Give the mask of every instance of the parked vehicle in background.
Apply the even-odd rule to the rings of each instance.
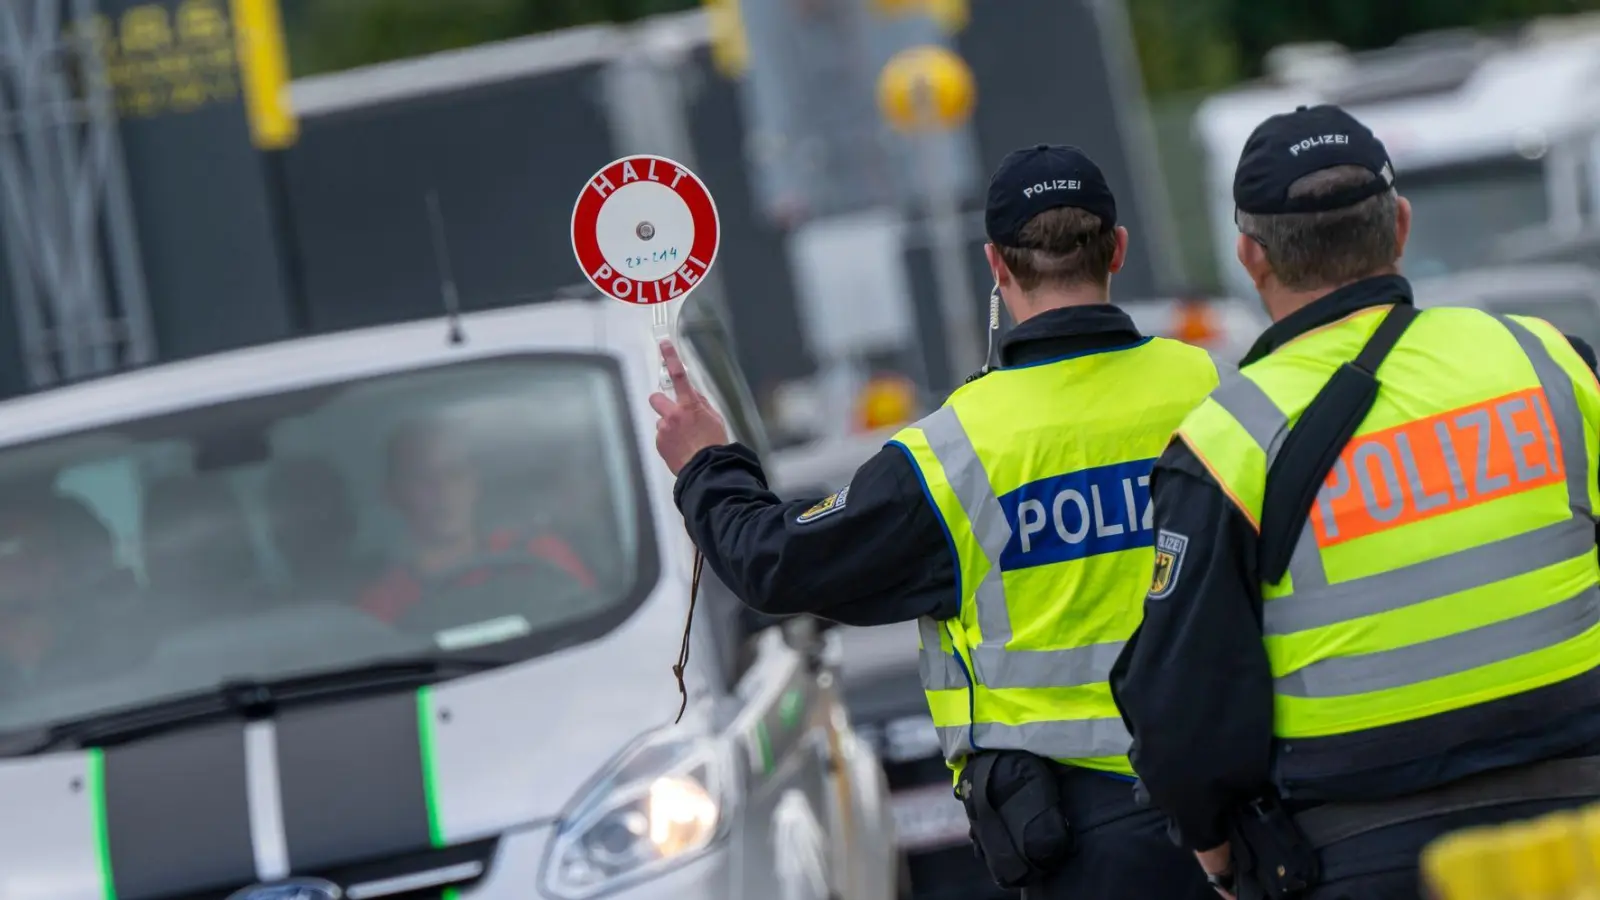
[[[764,628],[712,577],[701,586],[682,724],[671,669],[689,608],[692,552],[654,443],[655,345],[637,312],[597,297],[464,316],[460,342],[437,320],[279,343],[151,368],[0,404],[0,629],[0,804],[29,813],[0,820],[0,896],[48,894],[52,899],[341,897],[606,898],[760,897],[805,900],[895,897],[897,861],[881,767],[849,725],[822,642],[806,621]],[[686,361],[740,439],[758,445],[736,368],[719,364],[710,321],[684,327]]]
[[[1600,148],[1600,107],[1593,104],[1594,85],[1600,74],[1600,18],[1575,16],[1532,21],[1513,36],[1490,36],[1467,31],[1419,34],[1383,50],[1352,53],[1335,44],[1287,45],[1268,53],[1265,79],[1209,97],[1195,114],[1195,134],[1205,153],[1212,237],[1225,292],[1249,297],[1251,288],[1235,262],[1232,183],[1235,166],[1247,137],[1262,120],[1304,104],[1339,104],[1372,129],[1391,154],[1400,191],[1411,199],[1415,213],[1405,261],[1406,273],[1416,279],[1443,276],[1489,263],[1506,233],[1528,230],[1568,233],[1594,226],[1600,207],[1600,176],[1592,162]]]
[[[1565,333],[1580,338],[1600,349],[1600,273],[1580,265],[1528,265],[1498,267],[1463,272],[1455,275],[1412,281],[1416,302],[1421,309],[1431,306],[1462,306],[1482,309],[1491,313],[1533,316],[1547,321]]]

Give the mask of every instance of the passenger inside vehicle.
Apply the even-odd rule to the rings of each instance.
[[[399,562],[361,593],[360,607],[384,621],[398,622],[420,604],[430,591],[467,589],[508,577],[565,577],[588,589],[595,587],[595,577],[564,538],[542,529],[529,534],[515,528],[485,529],[479,519],[481,475],[459,428],[448,419],[422,417],[400,424],[389,437],[386,465],[386,500],[404,523],[408,545]]]

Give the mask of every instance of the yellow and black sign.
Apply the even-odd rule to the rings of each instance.
[[[218,104],[244,103],[256,147],[276,150],[293,144],[298,130],[288,102],[288,66],[277,0],[163,0],[139,3],[93,18],[86,34],[75,35],[97,49],[103,60],[119,115],[126,119],[147,119],[191,113]]]
[[[796,524],[807,524],[829,515],[840,511],[845,508],[849,491],[849,486],[819,501],[796,518]]]

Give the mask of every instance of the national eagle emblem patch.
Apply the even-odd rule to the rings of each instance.
[[[1148,599],[1157,600],[1163,599],[1170,595],[1175,587],[1180,573],[1188,542],[1188,537],[1177,533],[1163,530],[1158,533],[1155,544],[1155,556],[1151,586],[1148,595]]]
[[[828,496],[806,510],[796,518],[796,523],[802,525],[811,523],[827,516],[838,512],[846,506],[849,490],[848,486],[843,489]]]

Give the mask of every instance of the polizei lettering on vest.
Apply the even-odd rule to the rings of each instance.
[[[1154,545],[1153,516],[1149,483],[1153,459],[1086,469],[1034,481],[999,498],[1013,535],[1001,557],[1001,568],[1008,571]]]
[[[1329,546],[1563,481],[1564,475],[1558,436],[1542,389],[1533,388],[1354,438],[1338,459],[1320,491],[1311,517],[1319,545]]]

